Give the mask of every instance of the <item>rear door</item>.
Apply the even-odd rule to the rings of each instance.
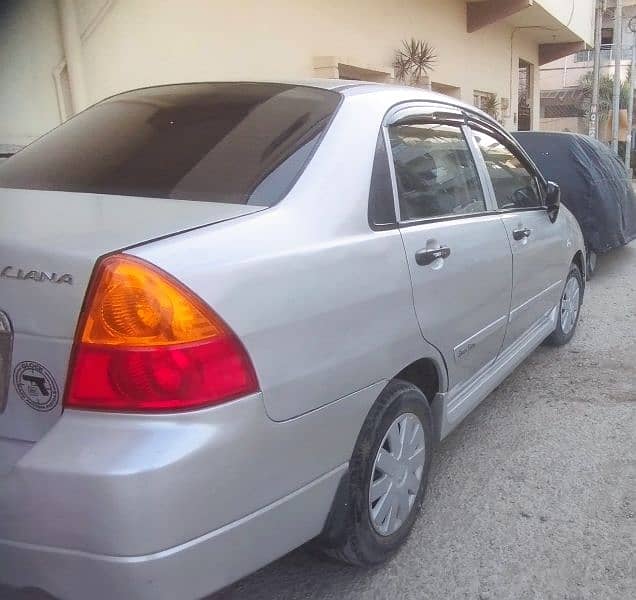
[[[446,360],[450,386],[465,382],[483,367],[495,359],[502,345],[509,313],[512,273],[512,259],[505,228],[482,187],[482,177],[475,164],[462,114],[446,107],[428,105],[406,109],[390,116],[386,134],[392,158],[392,174],[397,201],[396,208],[412,281],[415,308],[423,337],[440,350]]]
[[[498,132],[484,124],[473,123],[471,127],[475,141],[483,157],[497,205],[508,234],[513,256],[513,285],[510,318],[504,346],[511,344],[544,318],[557,304],[563,284],[563,256],[560,228],[551,222],[543,202],[543,186],[533,167],[512,143]]]

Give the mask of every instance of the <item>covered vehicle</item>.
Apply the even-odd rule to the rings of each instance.
[[[601,142],[583,134],[552,132],[514,132],[514,136],[522,145],[546,178],[560,184],[562,202],[569,208],[578,220],[584,235],[589,259],[587,268],[594,267],[594,253],[603,253],[636,239],[636,196],[631,181],[618,157]]]

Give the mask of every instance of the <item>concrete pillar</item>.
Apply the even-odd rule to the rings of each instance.
[[[58,6],[60,19],[62,38],[68,72],[73,109],[74,114],[79,112],[88,106],[88,100],[85,83],[83,64],[82,44],[74,0],[58,0]]]

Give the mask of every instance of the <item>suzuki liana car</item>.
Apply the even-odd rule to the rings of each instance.
[[[585,246],[575,218],[560,204],[558,187],[546,181],[517,143],[484,113],[449,98],[417,89],[353,82],[201,83],[154,87],[116,95],[84,111],[0,165],[0,581],[11,586],[39,587],[62,599],[180,599],[201,597],[230,583],[308,541],[351,564],[374,565],[392,555],[408,535],[422,505],[433,448],[540,343],[566,344],[574,333],[584,292]]]

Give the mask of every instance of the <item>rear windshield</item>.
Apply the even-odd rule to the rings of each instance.
[[[214,202],[271,206],[284,197],[302,171],[339,103],[340,95],[327,90],[293,85],[258,83],[224,83],[220,84],[185,84],[144,89],[117,95],[94,106],[52,131],[0,165],[0,187],[168,198]]]

